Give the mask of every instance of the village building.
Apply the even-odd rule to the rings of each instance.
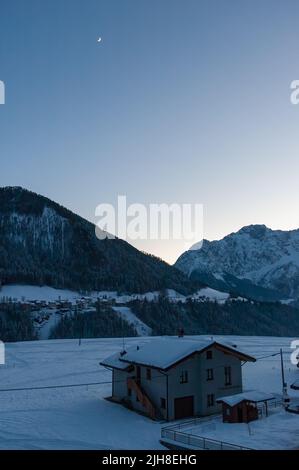
[[[111,400],[121,403],[154,419],[172,420],[196,416],[204,416],[213,414],[221,411],[221,404],[217,402],[218,397],[242,393],[242,374],[241,367],[244,362],[254,362],[255,359],[232,345],[212,340],[199,340],[184,338],[165,338],[156,339],[113,355],[101,362],[102,365],[112,370],[112,395]]]

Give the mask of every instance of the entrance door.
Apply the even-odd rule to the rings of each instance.
[[[239,406],[237,410],[238,414],[238,422],[241,423],[243,422],[243,410],[241,406]]]
[[[176,398],[174,401],[174,405],[175,419],[179,419],[194,416],[194,397],[192,396],[186,396],[188,397]]]

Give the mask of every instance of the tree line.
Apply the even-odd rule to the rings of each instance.
[[[185,303],[172,303],[166,298],[161,296],[157,302],[133,300],[130,304],[133,313],[145,323],[152,328],[154,335],[176,335],[179,330],[183,328],[185,334],[194,335],[206,334],[235,335],[293,336],[299,334],[299,309],[284,305],[278,302],[264,302],[241,300],[229,300],[223,304],[213,301],[197,302],[190,300]]]

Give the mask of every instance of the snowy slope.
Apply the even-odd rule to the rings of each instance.
[[[139,336],[150,336],[152,333],[152,329],[143,322],[133,313],[129,307],[119,306],[115,307],[112,307],[114,311],[116,311],[122,317],[130,324],[134,327],[136,331]]]
[[[6,366],[0,366],[1,377],[0,398],[1,420],[0,418],[0,449],[161,449],[159,442],[161,424],[105,400],[111,393],[111,371],[99,366],[99,362],[111,354],[118,352],[122,349],[122,339],[101,339],[97,340],[83,340],[80,347],[77,340],[59,340],[6,344]],[[220,336],[219,340],[233,343],[249,354],[258,357],[263,357],[278,352],[281,346],[284,350],[287,383],[293,383],[298,376],[298,369],[290,363],[290,338],[254,337],[230,337]],[[281,393],[281,380],[279,356],[264,359],[243,366],[244,388],[277,393]],[[103,382],[99,385],[68,388],[2,392],[3,389],[70,384],[86,384],[92,382]],[[126,346],[141,344],[156,338],[131,338],[126,340]],[[292,390],[293,396],[298,396],[298,392]],[[208,335],[200,338],[211,339]]]
[[[202,298],[206,298],[208,300],[216,301],[219,303],[224,303],[229,298],[229,294],[227,293],[218,291],[214,289],[210,288],[207,287],[200,290],[196,293],[190,296],[191,299],[197,300]]]
[[[299,298],[299,230],[286,231],[272,230],[263,225],[251,225],[225,237],[221,240],[209,242],[205,239],[200,250],[196,245],[190,250],[181,255],[175,266],[188,275],[197,270],[204,272],[211,273],[217,277],[223,277],[223,273],[228,273],[241,279],[245,278],[260,286],[275,290],[291,297]]]

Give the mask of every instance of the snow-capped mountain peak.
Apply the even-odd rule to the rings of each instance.
[[[175,266],[190,276],[196,271],[211,273],[215,276],[228,273],[241,279],[247,279],[262,287],[273,289],[287,296],[299,297],[299,230],[284,231],[280,230],[273,230],[263,225],[251,225],[241,228],[238,232],[229,234],[221,240],[211,242],[204,240],[200,249],[196,249],[196,245],[179,257]]]

